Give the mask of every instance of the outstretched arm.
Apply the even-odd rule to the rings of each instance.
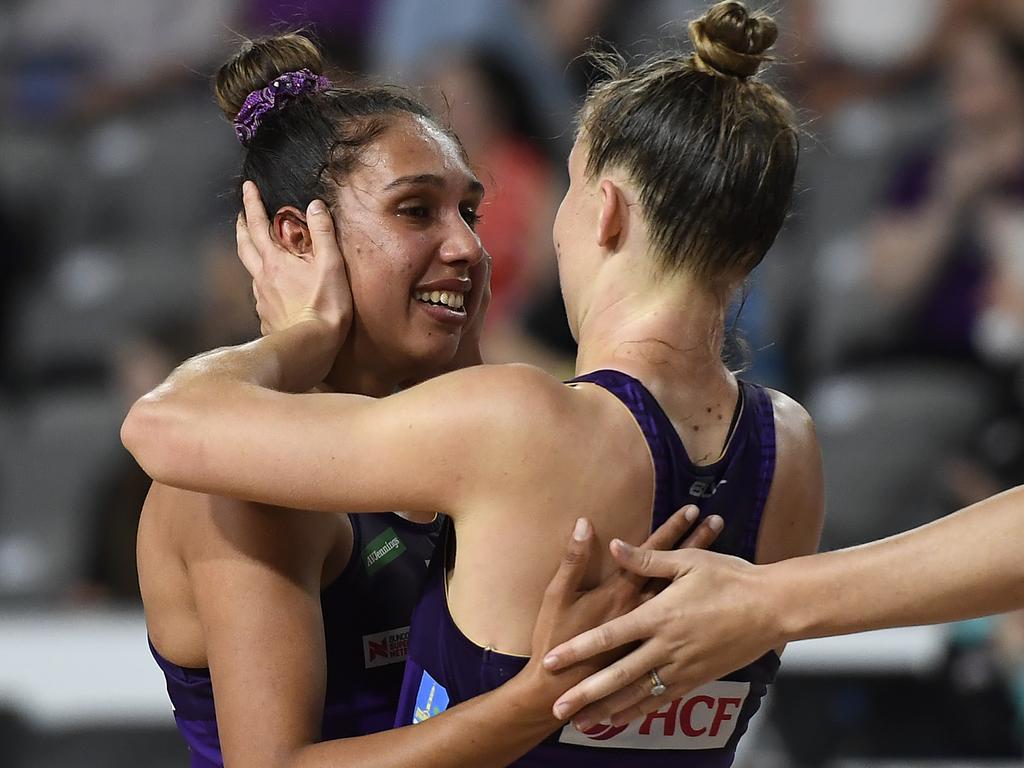
[[[618,541],[612,543],[613,556],[626,568],[646,576],[674,579],[672,584],[656,597],[625,616],[554,649],[547,662],[553,669],[638,639],[660,635],[677,648],[677,662],[685,672],[685,682],[691,689],[756,659],[771,648],[790,641],[886,628],[962,620],[1024,607],[1024,559],[1020,555],[1020,544],[1024,539],[1024,485],[904,534],[852,548],[757,566],[735,558],[704,552],[651,553]],[[582,697],[569,693],[575,705],[593,704],[612,690],[589,690]]]

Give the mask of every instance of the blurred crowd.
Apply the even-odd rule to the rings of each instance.
[[[304,27],[325,48],[340,80],[354,72],[409,86],[451,122],[489,189],[479,233],[494,258],[494,290],[485,355],[490,361],[525,360],[565,375],[572,370],[573,344],[564,320],[549,234],[566,179],[564,164],[574,132],[573,114],[594,74],[581,56],[596,35],[635,55],[686,40],[685,21],[700,15],[702,0],[9,0],[0,7],[0,419],[0,604],[66,606],[138,601],[133,537],[148,481],[118,444],[118,425],[130,402],[159,382],[177,362],[206,348],[248,340],[257,333],[247,276],[234,258],[232,201],[242,151],[213,101],[209,78],[245,37]],[[845,546],[901,531],[1024,481],[1024,0],[776,0],[770,5],[783,31],[770,77],[798,105],[805,127],[797,203],[782,236],[737,301],[729,353],[747,378],[787,391],[808,406],[818,425],[829,488],[825,547]],[[1017,745],[1024,730],[1024,619],[1012,615],[957,633],[945,682],[975,706],[1001,707],[1005,734],[978,727],[977,743]]]

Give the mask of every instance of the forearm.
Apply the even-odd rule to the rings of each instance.
[[[942,258],[957,229],[960,217],[956,204],[944,198],[937,197],[929,202],[920,211],[888,217],[878,225],[871,242],[872,286],[894,302],[913,299],[930,283],[929,276],[938,260]]]
[[[1024,607],[1024,561],[1019,546],[1024,539],[1024,485],[977,504],[938,521],[891,538],[857,547],[798,559],[765,567],[786,640],[834,635],[895,626],[905,626],[961,620]]]
[[[346,765],[372,765],[376,768],[461,768],[465,766],[496,768],[507,765],[534,747],[562,724],[550,715],[550,700],[537,702],[537,694],[517,677],[500,688],[458,705],[419,724],[361,737],[325,742],[301,748],[287,764],[287,768],[335,768]]]
[[[219,386],[226,382],[237,382],[285,392],[304,392],[321,383],[333,364],[338,348],[337,339],[322,321],[310,318],[246,344],[214,350],[190,359],[177,368],[156,391],[163,397],[186,389],[197,390]]]
[[[122,442],[154,479],[173,485],[176,477],[159,472],[162,466],[184,466],[180,460],[182,450],[194,455],[202,444],[209,426],[227,404],[237,405],[245,393],[254,387],[284,391],[305,391],[321,381],[333,360],[336,348],[334,341],[319,321],[310,319],[246,344],[214,350],[190,359],[177,368],[161,385],[138,401],[127,415],[121,431]]]

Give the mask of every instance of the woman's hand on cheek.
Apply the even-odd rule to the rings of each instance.
[[[352,298],[344,262],[335,234],[331,215],[323,201],[315,200],[307,207],[306,222],[312,244],[312,258],[305,259],[283,248],[271,236],[270,223],[255,184],[248,181],[243,185],[244,217],[239,216],[236,228],[238,256],[252,277],[256,307],[261,323],[261,331],[264,335],[282,330],[303,321],[315,320],[323,323],[326,331],[336,335],[340,346],[348,333],[352,316]]]

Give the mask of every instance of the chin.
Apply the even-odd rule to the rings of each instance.
[[[411,366],[424,371],[434,372],[443,368],[451,362],[457,352],[460,336],[457,334],[435,334],[417,339],[403,351]]]

